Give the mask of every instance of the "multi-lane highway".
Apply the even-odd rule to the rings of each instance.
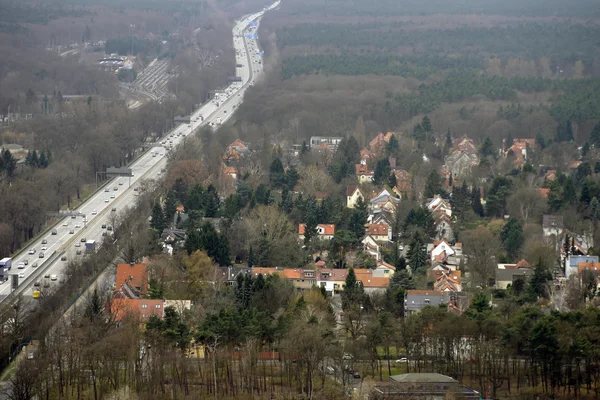
[[[81,215],[74,217],[66,217],[30,244],[28,248],[13,257],[13,265],[10,274],[19,276],[19,285],[12,295],[22,293],[27,296],[31,296],[37,283],[41,287],[60,284],[62,272],[69,261],[85,255],[85,240],[95,240],[97,249],[102,241],[110,238],[112,233],[109,229],[114,220],[113,216],[127,208],[135,205],[141,181],[147,179],[159,179],[167,163],[166,154],[202,125],[208,124],[215,128],[229,119],[237,107],[242,102],[245,91],[257,80],[262,70],[262,63],[258,48],[258,42],[254,35],[258,27],[258,22],[265,12],[279,5],[279,0],[273,5],[258,13],[244,17],[237,21],[233,29],[234,47],[236,51],[236,62],[242,66],[236,68],[237,76],[242,78],[242,82],[235,82],[218,92],[216,98],[206,103],[192,113],[190,123],[177,126],[162,139],[159,146],[150,149],[131,165],[132,176],[114,178],[76,209]],[[5,300],[11,293],[11,278],[0,285],[0,302]]]

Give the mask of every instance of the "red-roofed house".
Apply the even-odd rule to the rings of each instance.
[[[126,318],[133,318],[138,319],[142,323],[146,323],[153,314],[162,319],[164,315],[164,300],[141,299],[119,298],[113,298],[111,302],[111,312],[116,322],[120,322]]]
[[[505,158],[511,153],[513,153],[515,157],[514,165],[519,168],[523,166],[527,159],[527,147],[531,147],[535,146],[535,139],[528,138],[530,139],[514,139],[513,143],[510,148],[506,149],[505,154]],[[503,148],[505,143],[505,139],[503,139]]]
[[[411,174],[404,170],[394,170],[393,172],[396,178],[396,185],[392,190],[402,199],[409,199],[411,195],[412,191]]]
[[[335,232],[335,224],[318,224],[316,228],[318,238],[324,240],[329,240],[333,239]],[[299,224],[298,233],[300,240],[304,240],[305,236],[304,237],[306,226],[305,224]]]
[[[459,270],[457,271],[442,271],[438,273],[435,281],[433,287],[435,291],[446,292],[458,292],[462,291],[461,278],[461,271]]]
[[[549,198],[548,197],[550,190],[549,188],[539,188],[538,191],[541,197],[545,198]]]
[[[355,172],[358,179],[360,183],[372,182],[374,172],[369,170],[368,166],[365,164],[361,163],[359,164],[355,164]]]
[[[148,287],[148,276],[147,269],[145,264],[118,264],[117,267],[115,287],[121,297],[136,298],[141,297],[146,295]]]
[[[379,224],[365,224],[366,230],[366,235],[373,237],[376,241],[381,242],[388,242],[392,240],[392,231],[388,224],[381,223]]]

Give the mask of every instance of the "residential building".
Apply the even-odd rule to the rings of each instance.
[[[453,256],[458,258],[462,258],[462,243],[458,242],[451,246],[445,239],[441,239],[443,240],[435,241],[432,245],[431,243],[427,245],[427,251],[429,252],[431,261],[443,261]]]
[[[355,173],[358,179],[358,180],[361,184],[363,183],[372,182],[373,178],[374,172],[368,168],[367,164],[362,162],[359,164],[355,164]]]
[[[223,169],[223,173],[224,175],[229,177],[234,180],[237,180],[239,173],[238,169],[234,167],[230,167],[224,166]]]
[[[286,279],[292,283],[295,289],[300,290],[310,290],[313,286],[317,285],[318,277],[318,271],[314,270],[300,269],[284,268],[280,273],[281,277]]]
[[[148,272],[145,264],[136,264],[132,263],[130,264],[117,264],[116,278],[115,285],[115,289],[119,292],[119,296],[130,298],[137,298],[145,296],[147,294],[148,286]]]
[[[454,141],[449,154],[445,159],[445,167],[456,179],[461,180],[468,175],[469,175],[473,167],[478,165],[480,161],[477,148],[472,140],[466,136],[462,136]]]
[[[535,139],[530,138],[528,139],[514,139],[513,144],[506,150],[506,141],[507,140],[503,139],[503,148],[505,148],[504,156],[506,157],[513,154],[515,158],[514,163],[515,167],[520,168],[524,165],[527,160],[527,149],[535,146]]]
[[[434,291],[445,292],[461,292],[462,290],[461,280],[462,276],[460,270],[453,271],[442,271],[436,274],[435,279],[433,286]]]
[[[340,142],[343,140],[343,137],[328,137],[314,136],[310,138],[310,148],[317,148],[321,149],[324,145],[332,151],[335,151]]]
[[[376,268],[372,270],[375,277],[384,277],[390,279],[392,278],[394,273],[396,269],[394,266],[380,259],[377,263]]]
[[[317,233],[317,237],[322,240],[329,240],[333,239],[335,232],[335,224],[318,224],[316,228]],[[305,235],[306,224],[299,224],[298,233],[300,241],[305,239]]]
[[[449,304],[452,300],[449,292],[445,292],[430,290],[407,290],[405,297],[405,313],[410,314],[418,312],[428,306],[438,307],[441,304]]]
[[[134,318],[138,320],[143,324],[145,323],[154,315],[161,319],[164,317],[164,300],[141,299],[121,298],[113,298],[110,307],[114,320],[118,323],[122,322],[125,318]]]
[[[392,136],[394,136],[393,132],[389,132],[384,135],[383,133],[379,133],[369,144],[369,148],[372,152],[380,155],[384,153],[385,147],[390,140]]]
[[[404,170],[394,170],[393,173],[396,178],[396,184],[392,190],[394,191],[399,198],[404,199],[410,199],[412,192],[412,178],[410,173]]]
[[[450,203],[446,200],[442,198],[438,193],[433,198],[428,200],[426,204],[426,208],[433,214],[439,213],[440,212],[445,213],[448,217],[452,217],[452,209]]]
[[[362,193],[358,187],[356,186],[347,186],[346,197],[347,195],[347,208],[354,208],[357,204],[359,200],[363,200],[364,202],[364,197]]]
[[[236,283],[238,275],[242,274],[252,274],[252,268],[239,268],[230,266],[228,267],[219,267],[215,281],[224,281],[228,285],[233,285]]]
[[[385,210],[394,215],[396,207],[399,203],[400,199],[394,197],[387,189],[383,189],[380,193],[370,200],[370,209],[373,214],[379,210]]]
[[[555,215],[544,215],[542,224],[544,240],[554,246],[558,250],[562,246],[563,236],[563,231],[564,227],[563,216]]]
[[[394,375],[389,377],[389,381],[387,385],[379,385],[374,387],[371,392],[373,398],[384,400],[391,399],[424,399],[431,400],[446,399],[450,393],[451,398],[458,398],[468,400],[478,400],[483,398],[481,394],[475,390],[467,386],[448,376],[437,373],[406,373],[408,374]]]
[[[372,237],[367,235],[362,241],[363,246],[363,250],[369,255],[377,261],[379,261],[381,256],[379,244],[378,244],[376,239]]]
[[[598,256],[576,255],[570,255],[565,262],[565,277],[567,278],[572,275],[575,275],[579,273],[579,263],[597,264],[600,262],[600,258]]]
[[[450,241],[454,238],[451,218],[446,213],[442,211],[437,211],[433,216],[435,224],[436,234],[436,240],[442,240],[442,239]]]
[[[498,264],[496,271],[496,282],[495,289],[507,289],[509,284],[512,286],[516,280],[527,280],[533,273],[532,269],[526,260],[522,259],[516,264]]]
[[[392,231],[391,227],[387,224],[383,223],[377,224],[365,224],[366,230],[366,235],[372,237],[375,241],[380,242],[390,242],[392,239]]]
[[[230,144],[227,148],[227,150],[231,150],[229,149],[235,150],[242,154],[248,151],[246,144],[239,139],[236,139],[235,141]]]
[[[365,165],[369,162],[372,157],[372,156],[371,152],[367,149],[362,149],[360,152],[360,163]]]

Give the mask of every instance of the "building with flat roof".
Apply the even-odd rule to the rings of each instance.
[[[388,384],[384,386],[376,386],[372,391],[370,398],[379,400],[390,399],[441,400],[449,398],[472,399],[480,399],[480,393],[473,389],[462,384],[456,380],[448,376],[437,373],[409,373],[405,374],[390,376]]]

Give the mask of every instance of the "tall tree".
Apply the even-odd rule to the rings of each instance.
[[[160,234],[165,228],[165,219],[164,214],[159,202],[155,202],[152,209],[152,214],[151,227],[157,230]]]
[[[505,225],[502,230],[500,236],[505,250],[510,258],[514,260],[519,254],[520,250],[524,243],[523,230],[521,225],[519,221],[515,218],[511,217]]]
[[[373,176],[373,183],[377,185],[382,185],[388,183],[391,172],[389,161],[387,158],[385,158],[377,161]]]
[[[414,272],[420,269],[425,267],[427,263],[427,256],[425,244],[422,235],[419,231],[415,231],[412,237],[407,255],[408,261],[412,271]]]
[[[277,157],[273,159],[273,160],[270,166],[269,173],[269,179],[271,187],[278,188],[282,186],[285,182],[285,174],[283,166],[281,160]]]
[[[432,169],[427,178],[424,194],[425,198],[431,198],[438,194],[442,194],[442,182],[439,173],[434,169]]]

